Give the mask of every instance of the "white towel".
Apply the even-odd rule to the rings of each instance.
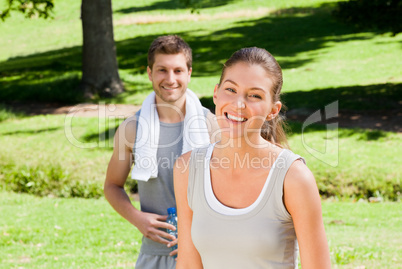
[[[134,144],[135,160],[135,164],[132,170],[131,178],[136,180],[147,181],[151,178],[156,178],[158,175],[158,168],[157,153],[160,130],[160,124],[155,102],[155,92],[152,92],[145,100],[142,105],[141,111],[138,120],[135,145]],[[183,135],[183,141],[182,154],[186,153],[194,148],[209,144],[210,142],[204,110],[197,96],[191,90],[186,89],[186,113],[184,118]]]

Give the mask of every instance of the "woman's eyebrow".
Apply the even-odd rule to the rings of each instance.
[[[222,83],[224,83],[228,82],[233,84],[237,86],[239,85],[235,82],[229,79],[227,79]]]
[[[228,82],[237,86],[239,85],[234,81],[230,79],[226,79],[222,84],[226,83],[227,82]],[[263,88],[259,87],[253,87],[249,89],[253,90],[257,90],[261,91],[265,93],[266,92]]]

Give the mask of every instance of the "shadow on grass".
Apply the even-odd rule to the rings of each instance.
[[[42,133],[46,133],[56,131],[62,129],[62,127],[57,127],[52,128],[39,129],[33,130],[22,130],[24,131],[18,130],[13,132],[1,133],[0,134],[5,136],[10,135],[21,135],[19,134],[26,135],[30,135]]]
[[[330,12],[333,5],[325,4],[317,8],[296,8],[280,10],[275,14],[263,18],[247,20],[236,22],[228,29],[213,31],[209,34],[205,34],[205,27],[201,27],[190,32],[175,33],[183,37],[193,49],[193,77],[198,77],[219,75],[223,64],[231,55],[235,51],[243,47],[257,46],[266,48],[276,57],[281,56],[286,57],[295,56],[303,52],[310,52],[308,57],[280,62],[282,69],[288,69],[297,68],[315,60],[320,55],[313,52],[331,45],[328,44],[357,40],[368,39],[374,37],[350,36],[355,33],[354,29],[339,23],[332,19]],[[142,73],[146,72],[148,47],[158,35],[150,35],[125,40],[117,43],[119,67],[123,69],[128,69],[135,73]]]
[[[80,81],[81,67],[81,47],[72,47],[63,49],[34,54],[27,56],[10,58],[6,61],[0,63],[0,99],[4,102],[12,102],[16,101],[31,102],[57,102],[67,104],[71,104],[83,101],[82,94],[76,90]]]
[[[117,130],[118,126],[117,124],[116,126],[112,126],[102,132],[92,132],[85,135],[81,138],[86,142],[94,142],[107,141],[113,138]],[[112,142],[110,146],[112,146],[113,143]]]
[[[115,11],[117,13],[121,13],[126,14],[140,12],[148,11],[163,10],[171,10],[184,9],[186,8],[185,4],[181,2],[178,0],[169,0],[171,1],[156,2],[149,6],[137,7],[126,8]],[[215,7],[227,5],[235,0],[197,0],[195,4],[198,9]]]
[[[308,51],[310,57],[280,62],[283,69],[296,68],[315,60],[319,55],[315,51],[327,46],[332,42],[341,42],[363,38],[350,36],[354,33],[354,28],[349,28],[333,20],[330,14],[332,4],[325,4],[316,8],[296,8],[279,10],[275,14],[259,19],[246,20],[234,23],[232,27],[223,30],[213,31],[209,34],[205,34],[205,30],[210,31],[207,24],[200,24],[200,28],[192,31],[179,33],[192,47],[194,56],[193,77],[214,76],[219,75],[224,61],[229,58],[232,53],[240,48],[258,45],[267,49],[275,56],[289,57]],[[20,101],[75,103],[82,101],[81,93],[75,90],[80,82],[81,68],[81,47],[73,47],[9,59],[0,63],[0,98],[3,102]],[[158,35],[145,35],[116,42],[119,69],[133,75],[146,73],[148,47]],[[123,102],[128,95],[144,92],[151,90],[151,84],[126,82],[128,91],[114,99],[115,102]],[[170,2],[158,2],[146,9],[165,9]],[[285,100],[291,105],[290,99],[294,100],[305,97],[303,92],[296,98],[289,94]],[[306,94],[313,97],[318,94],[314,91]],[[230,1],[216,1],[222,4],[226,4]],[[138,12],[138,10],[128,10],[124,12]],[[171,6],[177,6],[173,0]],[[327,95],[319,95],[326,99]],[[213,2],[205,1],[206,5]],[[306,101],[305,105],[311,104]],[[302,101],[298,101],[300,106]]]
[[[361,86],[350,86],[335,88],[317,89],[306,92],[307,91],[300,91],[285,93],[283,94],[282,99],[283,103],[290,109],[306,108],[313,110],[323,109],[327,105],[332,102],[339,101],[339,109],[344,110],[391,110],[400,108],[400,102],[402,99],[402,83],[395,84],[391,83],[380,84]]]
[[[0,84],[0,98],[5,101],[14,102],[12,101],[39,102],[56,102],[66,104],[72,104],[84,101],[80,92],[78,92],[77,87],[80,81],[78,74],[64,74],[60,73],[56,74],[52,72],[52,76],[46,79],[44,78],[33,78],[30,80],[21,79],[11,82],[4,82]],[[29,74],[32,75],[33,71]]]
[[[378,116],[383,111],[393,114],[393,111],[398,111],[402,97],[402,83],[396,84],[387,83],[389,84],[382,84],[362,86],[355,86],[335,88],[317,89],[308,92],[300,91],[287,93],[283,95],[282,100],[288,108],[288,112],[284,112],[286,116],[293,111],[300,110],[307,114],[299,118],[304,122],[307,117],[312,115],[315,111],[324,109],[329,104],[338,101],[338,107],[340,113],[351,111],[358,114],[363,114],[375,112]],[[347,126],[340,128],[339,138],[347,137],[357,135],[359,140],[366,140],[364,141],[377,140],[386,137],[388,133],[381,130],[370,130]],[[310,125],[302,130],[303,123],[289,120],[291,135],[305,133],[320,131],[327,131],[327,123],[338,123],[341,119],[337,117],[330,118],[327,122],[323,116],[322,120]],[[212,97],[204,97],[200,99],[202,104],[213,112],[215,108]],[[391,119],[379,119],[383,122]],[[396,131],[388,128],[387,131]],[[395,114],[394,117],[400,117]]]
[[[325,106],[336,101],[339,101],[339,110],[357,110],[362,111],[395,110],[400,108],[400,103],[402,99],[402,83],[394,84],[389,83],[385,84],[379,84],[363,86],[351,86],[335,88],[317,89],[309,91],[300,91],[285,93],[282,96],[282,101],[286,106],[290,110],[305,108],[309,111],[315,112],[314,111],[325,108]],[[213,111],[215,106],[214,105],[212,97],[202,97],[200,99],[203,105]]]
[[[390,134],[386,132],[381,130],[372,130],[357,128],[338,128],[338,137],[339,139],[352,137],[356,137],[357,140],[368,141],[374,141],[378,140],[382,138],[385,138]],[[322,123],[311,124],[307,128],[303,129],[303,123],[294,121],[287,121],[288,127],[288,132],[287,130],[288,138],[295,135],[299,135],[303,133],[320,132],[326,132],[328,130],[326,125]]]

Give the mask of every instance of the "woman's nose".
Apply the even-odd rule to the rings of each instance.
[[[245,108],[246,106],[244,100],[240,99],[238,99],[237,102],[237,108],[240,110]]]

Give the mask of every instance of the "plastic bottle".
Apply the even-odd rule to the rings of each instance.
[[[168,229],[167,228],[167,232],[171,235],[175,236],[177,239],[177,215],[175,206],[167,209],[168,214],[167,223],[172,225],[176,227],[176,229],[175,231]],[[177,249],[178,246],[176,245],[172,247],[171,248],[172,251],[176,249]],[[176,255],[172,257],[175,258],[178,256]]]

